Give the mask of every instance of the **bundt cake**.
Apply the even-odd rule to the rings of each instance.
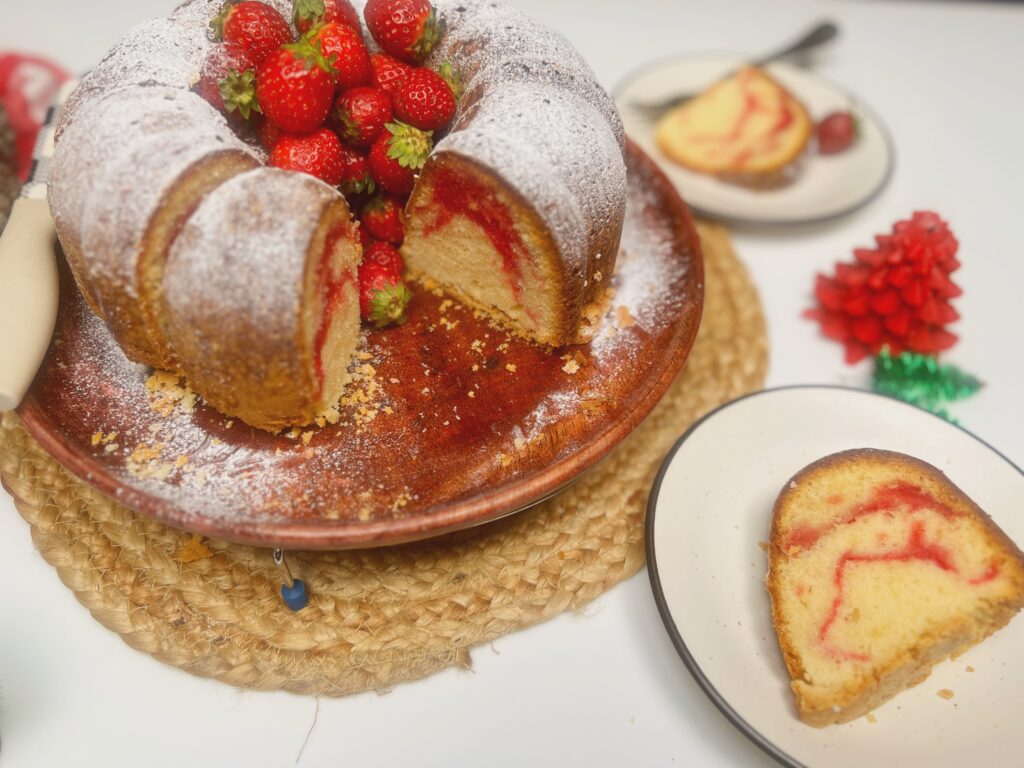
[[[357,339],[359,322],[356,271],[361,251],[346,201],[329,186],[310,176],[269,168],[259,168],[236,176],[208,194],[183,228],[170,251],[164,275],[163,302],[179,366],[195,390],[220,411],[271,432],[287,425],[306,424],[337,401],[347,377],[348,362]]]
[[[672,160],[693,170],[755,185],[775,183],[783,179],[784,173],[802,153],[808,144],[813,124],[804,106],[778,82],[759,68],[743,67],[736,73],[722,80],[695,98],[675,108],[659,121],[655,134],[659,147]]]
[[[232,132],[221,115],[198,96],[188,91],[160,86],[130,87],[115,89],[84,104],[56,147],[49,187],[49,199],[58,235],[67,259],[88,303],[105,321],[129,358],[158,368],[174,367],[174,357],[158,312],[162,270],[168,246],[203,196],[232,175],[257,166],[259,161]]]
[[[222,10],[224,0],[191,0],[165,18],[137,25],[78,85],[59,118],[49,200],[72,272],[91,308],[105,320],[130,359],[150,365],[180,369],[211,405],[265,429],[306,422],[338,395],[355,342],[359,284],[348,282],[360,254],[354,225],[343,225],[350,212],[340,191],[287,172],[257,169],[280,132],[263,116],[236,136],[240,120],[228,120],[203,99],[201,78],[211,59],[210,21]],[[415,182],[405,212],[403,255],[412,276],[432,281],[525,338],[552,346],[582,341],[590,336],[614,269],[625,208],[626,185],[622,125],[611,99],[565,39],[494,0],[443,1],[435,6],[445,32],[424,65],[452,65],[466,88],[449,124],[430,137],[435,147]],[[293,15],[289,0],[266,0],[290,23]],[[320,26],[296,48],[317,44]]]
[[[925,680],[934,664],[973,645],[1005,625],[1024,604],[1024,555],[987,515],[935,467],[900,453],[863,449],[828,456],[803,469],[786,485],[775,504],[771,533],[767,587],[771,597],[773,619],[801,720],[816,726],[846,722],[870,711],[902,690]]]

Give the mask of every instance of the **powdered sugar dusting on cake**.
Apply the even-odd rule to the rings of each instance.
[[[229,337],[258,339],[269,358],[278,346],[294,346],[308,250],[325,208],[342,199],[338,191],[312,176],[263,167],[235,176],[208,194],[183,228],[169,254],[164,281],[164,296],[169,309],[196,327],[222,331]]]
[[[624,132],[621,119],[611,97],[597,82],[592,69],[563,35],[539,23],[505,3],[492,0],[440,0],[434,5],[448,28],[427,62],[434,67],[445,61],[451,62],[462,78],[468,93],[476,88],[499,89],[512,82],[529,82],[552,97],[560,99],[560,92],[572,93],[593,105],[604,117],[620,146],[624,145]]]
[[[90,278],[134,295],[136,261],[146,229],[165,194],[187,169],[212,153],[231,151],[252,155],[228,127],[222,116],[199,96],[188,91],[153,86],[118,89],[86,104],[56,148],[49,188],[50,203],[60,235],[76,239],[88,257],[86,263]]]
[[[85,75],[64,106],[56,131],[56,136],[59,141],[68,126],[76,120],[79,112],[85,104],[115,89],[130,86],[154,85],[188,89],[197,83],[202,65],[212,43],[206,37],[202,29],[189,23],[164,18],[144,22],[131,29],[95,68]]]

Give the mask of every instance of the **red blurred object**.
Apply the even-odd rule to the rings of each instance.
[[[905,351],[935,355],[951,347],[958,340],[946,327],[960,317],[950,302],[962,292],[949,276],[961,265],[956,258],[958,243],[945,221],[933,212],[915,212],[910,220],[896,222],[891,234],[876,236],[877,248],[855,248],[853,263],[836,263],[834,276],[817,275],[815,293],[819,306],[804,313],[806,317],[819,322],[823,334],[842,343],[846,350],[846,361],[852,364],[870,355],[876,355],[886,345],[893,356]]]
[[[47,111],[60,87],[70,76],[68,72],[58,65],[42,57],[10,52],[0,52],[0,103],[6,111],[8,119],[15,134],[15,154],[16,172],[23,181],[27,179],[31,169],[32,155],[38,133],[45,119]]]

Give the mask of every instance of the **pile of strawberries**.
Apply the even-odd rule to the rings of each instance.
[[[421,65],[443,33],[443,25],[428,0],[368,0],[363,12],[366,25],[381,51],[371,53],[361,33],[360,19],[348,0],[294,0],[293,20],[299,36],[294,40],[291,27],[276,9],[257,0],[228,0],[211,25],[212,38],[221,42],[209,56],[197,88],[200,94],[225,114],[242,135],[253,137],[268,150],[270,166],[308,173],[341,190],[361,223],[360,232],[364,253],[360,273],[360,302],[362,319],[379,327],[402,321],[410,295],[403,282],[405,265],[398,249],[404,238],[403,210],[415,178],[433,147],[433,132],[446,127],[453,118],[461,86],[447,63],[437,71]]]

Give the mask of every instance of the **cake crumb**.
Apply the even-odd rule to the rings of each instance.
[[[480,366],[477,364],[473,364],[471,370],[475,372],[480,370]]]
[[[475,391],[471,390],[467,392],[468,397],[471,398],[475,398]]]
[[[866,714],[865,719],[866,719],[868,723],[873,724],[877,723],[877,718],[870,712]]]
[[[203,541],[203,536],[199,534],[195,534],[177,551],[177,558],[181,563],[186,564],[211,557],[214,553]]]
[[[954,697],[954,693],[951,689],[943,688],[945,689],[940,689],[937,693],[938,696],[946,700],[950,700]]]
[[[601,271],[597,271],[593,276],[594,281],[596,282],[600,282],[603,278]]]
[[[394,500],[391,506],[391,512],[396,512],[408,505],[412,498],[412,496],[408,490],[403,490]]]
[[[301,438],[304,445],[309,445],[314,434],[313,430],[307,430],[302,433]]]
[[[499,464],[503,467],[507,467],[512,464],[512,457],[504,453],[500,453],[497,458]]]
[[[512,363],[508,363],[505,367],[507,371],[511,372],[513,373],[517,371],[517,367],[516,365]]]
[[[176,412],[184,414],[192,413],[196,400],[196,395],[178,374],[165,371],[156,371],[147,378],[145,383],[146,395],[150,408],[159,415],[167,417]]]
[[[579,363],[572,359],[568,359],[565,363],[562,369],[565,373],[572,375],[576,374],[580,369]]]
[[[618,326],[623,329],[635,326],[636,325],[636,321],[626,306],[621,305],[616,308],[616,314]]]
[[[474,339],[471,343],[470,347],[474,352],[482,353],[484,345],[482,341],[478,339]]]
[[[222,441],[218,438],[214,437],[211,441],[212,446],[218,446],[222,445]]]
[[[297,439],[301,433],[301,430],[297,427],[292,427],[284,436],[287,438],[293,440]]]
[[[975,671],[974,667],[970,665],[967,665],[965,671],[971,673]]]
[[[99,445],[102,439],[103,434],[101,430],[93,434],[91,438],[91,445],[95,447]]]
[[[373,358],[372,354],[365,351],[358,351],[356,354],[356,358],[361,361],[367,361]]]
[[[104,446],[104,451],[109,454],[115,452],[120,446],[116,443],[111,443]]]
[[[768,551],[770,548],[770,544],[765,541],[757,541],[757,547],[763,551]]]
[[[184,454],[180,454],[175,461],[175,467],[180,469],[186,465],[189,461],[189,457]]]

